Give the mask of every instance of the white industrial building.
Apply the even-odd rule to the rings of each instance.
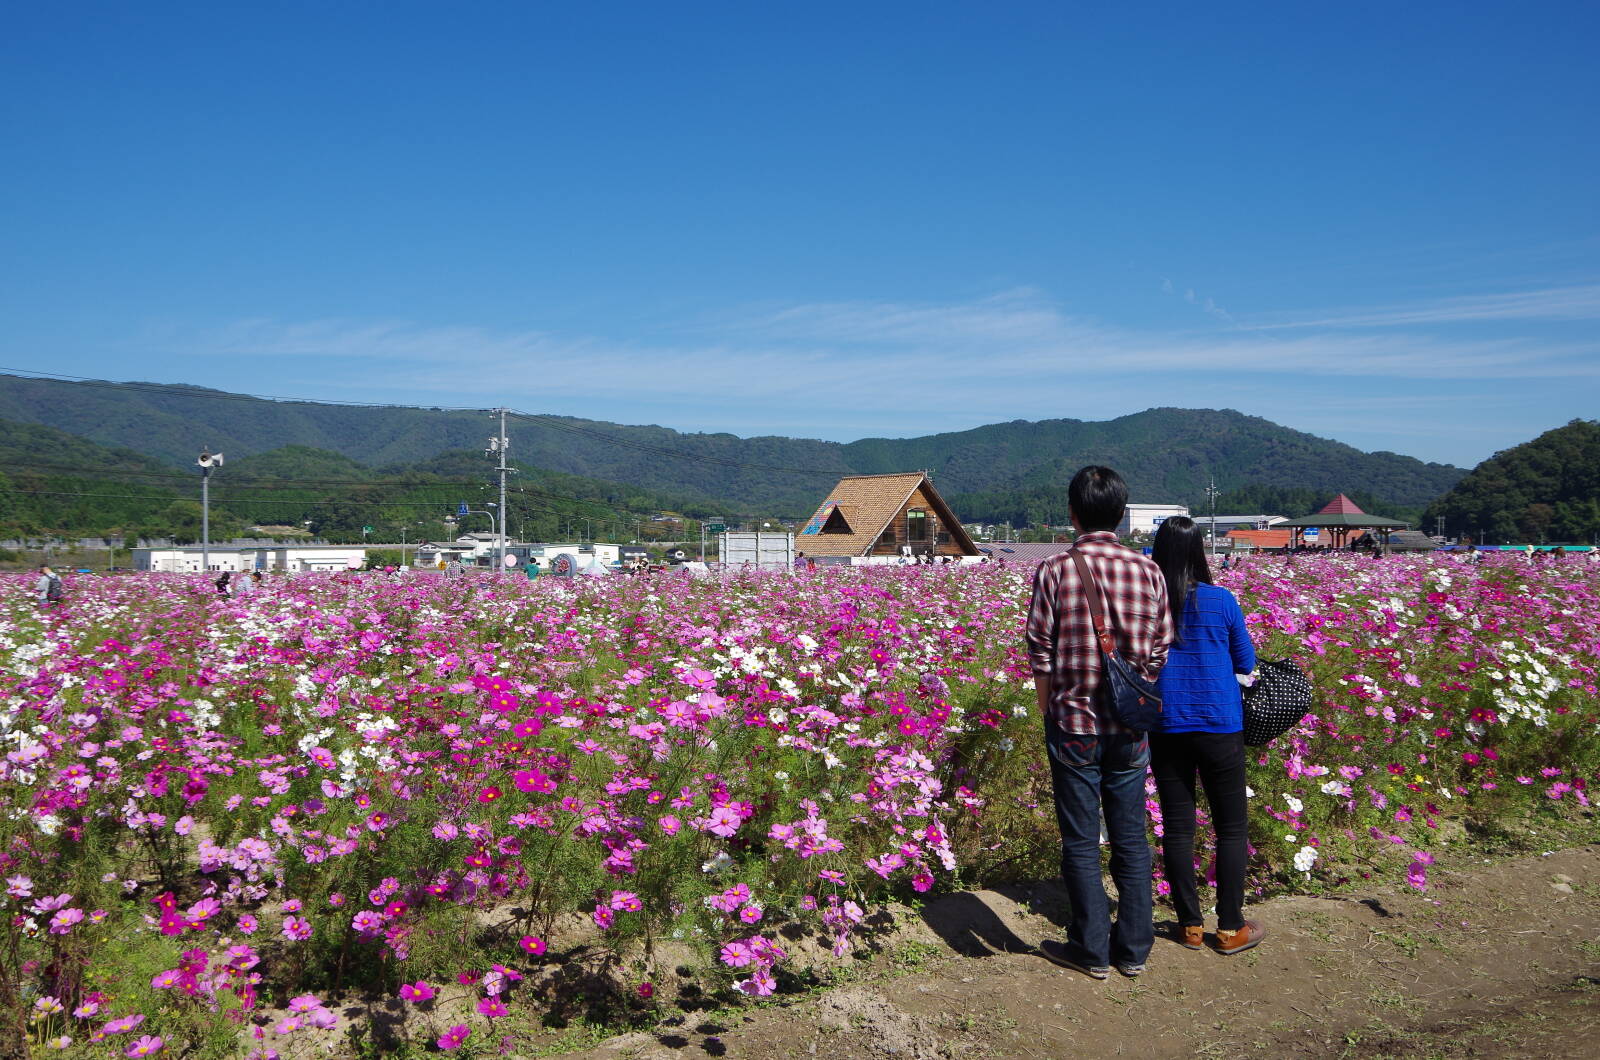
[[[1154,504],[1137,504],[1131,503],[1126,506],[1124,515],[1116,530],[1119,536],[1150,535],[1169,517],[1190,515],[1189,507],[1182,505]]]
[[[576,543],[546,544],[507,541],[506,558],[514,560],[513,566],[521,567],[531,559],[537,559],[543,569],[548,570],[557,555],[570,555],[578,569],[597,561],[607,567],[619,565],[622,545],[603,543],[584,544]],[[414,551],[416,566],[424,569],[441,567],[455,561],[470,566],[493,566],[496,560],[497,546],[495,535],[475,533],[461,536],[452,544],[429,544],[417,546]]]
[[[196,573],[206,570],[213,572],[255,570],[255,547],[248,548],[221,546],[210,547],[207,567],[205,552],[201,546],[170,546],[166,547],[139,547],[131,549],[134,570],[176,573]]]
[[[1264,530],[1273,528],[1279,523],[1286,521],[1286,516],[1261,514],[1253,515],[1217,515],[1213,517],[1207,514],[1202,514],[1194,517],[1197,523],[1208,529],[1214,522],[1219,534],[1238,529],[1245,530]]]
[[[140,547],[131,549],[134,569],[142,571],[185,573],[261,570],[266,571],[340,571],[365,566],[366,548],[359,545],[317,545],[295,544],[264,546],[210,546],[209,553],[201,546]]]

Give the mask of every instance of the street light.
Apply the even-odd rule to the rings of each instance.
[[[500,539],[500,525],[497,520],[496,513],[492,511],[477,509],[469,509],[464,501],[456,512],[458,517],[471,514],[483,514],[491,518],[491,529],[495,534],[498,543]],[[496,502],[486,502],[486,508],[497,508]]]
[[[197,461],[202,473],[202,568],[209,571],[209,477],[212,470],[224,465],[224,457],[222,453],[212,454],[204,447]]]

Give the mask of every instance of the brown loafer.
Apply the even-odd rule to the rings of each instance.
[[[1256,921],[1246,920],[1240,929],[1233,931],[1224,931],[1220,929],[1216,932],[1216,949],[1220,954],[1229,955],[1239,953],[1257,946],[1266,936],[1266,929]]]
[[[1176,941],[1186,948],[1197,951],[1203,948],[1204,925],[1183,925],[1176,936]]]

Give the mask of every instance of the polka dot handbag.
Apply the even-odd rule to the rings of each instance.
[[[1243,691],[1244,743],[1253,746],[1265,745],[1295,725],[1310,711],[1312,704],[1312,691],[1309,679],[1297,663],[1289,658],[1260,663],[1255,683]]]

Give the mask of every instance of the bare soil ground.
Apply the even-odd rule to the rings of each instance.
[[[1436,865],[1428,893],[1385,888],[1331,898],[1284,897],[1251,908],[1271,933],[1258,949],[1232,957],[1189,951],[1160,936],[1143,977],[1097,982],[1047,963],[1032,948],[1042,939],[1063,936],[1060,888],[1046,883],[939,898],[898,929],[882,955],[836,975],[837,985],[784,1005],[673,1014],[651,1031],[624,1035],[563,1056],[570,1060],[673,1060],[708,1057],[803,1060],[815,1057],[926,1060],[945,1058],[1166,1057],[1600,1057],[1600,842],[1500,863]]]

